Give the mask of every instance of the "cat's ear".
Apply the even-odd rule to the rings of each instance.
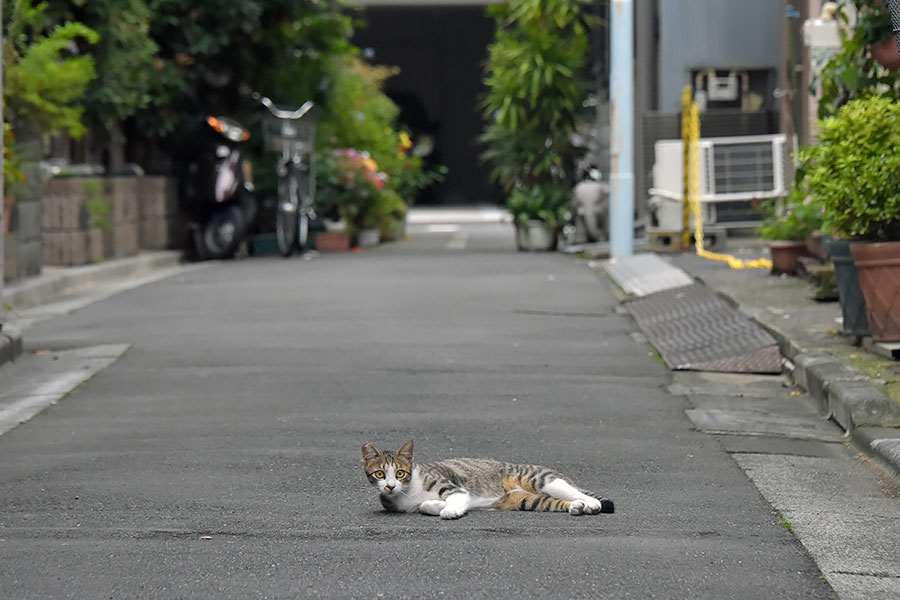
[[[400,447],[396,454],[400,457],[412,462],[413,446],[413,440],[409,440]]]
[[[373,460],[380,456],[380,452],[370,443],[365,443],[362,447],[362,454],[364,462],[368,462]]]

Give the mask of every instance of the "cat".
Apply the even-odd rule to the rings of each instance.
[[[379,489],[381,505],[388,511],[439,516],[444,519],[458,519],[471,509],[544,511],[567,512],[571,515],[614,513],[614,503],[610,500],[578,488],[562,474],[542,466],[514,464],[485,459],[460,458],[431,463],[413,464],[413,441],[409,440],[395,452],[381,452],[368,442],[362,446],[363,462],[368,481]]]

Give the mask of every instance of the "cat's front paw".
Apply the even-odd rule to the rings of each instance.
[[[569,508],[569,514],[575,516],[587,514],[592,515],[599,514],[602,510],[602,505],[601,501],[594,498],[586,498],[572,501]]]
[[[440,517],[443,519],[457,519],[461,517],[466,513],[465,508],[456,506],[445,506],[440,512]]]
[[[441,500],[429,500],[421,503],[418,508],[418,512],[425,515],[436,516],[441,515],[442,510],[446,507],[446,502]]]

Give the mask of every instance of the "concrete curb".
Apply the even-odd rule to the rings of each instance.
[[[177,265],[181,260],[181,253],[177,251],[156,251],[138,254],[136,256],[112,260],[98,264],[48,270],[42,275],[7,286],[4,291],[4,302],[11,305],[15,309],[25,309],[53,302],[68,290],[76,287],[113,279],[135,277],[159,269]]]
[[[852,438],[854,445],[876,461],[883,468],[896,477],[900,477],[900,430],[889,428],[876,428],[862,427],[854,430]]]
[[[879,387],[873,384],[870,377],[861,371],[828,355],[803,353],[796,343],[787,337],[783,331],[755,315],[741,311],[766,330],[776,339],[783,357],[789,361],[788,370],[796,384],[806,390],[817,403],[823,416],[832,418],[851,436],[857,427],[900,427],[900,407]],[[740,309],[740,303],[726,293],[717,291],[723,296]]]
[[[822,415],[827,418],[833,418],[845,431],[848,438],[857,449],[874,460],[894,477],[900,477],[900,428],[900,406],[895,402],[863,372],[828,355],[803,352],[798,344],[777,327],[754,315],[741,311],[766,330],[776,339],[793,381],[800,387],[806,390],[817,404]],[[740,302],[719,289],[718,293],[740,308]]]

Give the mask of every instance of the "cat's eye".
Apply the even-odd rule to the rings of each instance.
[[[378,479],[383,479],[385,476],[384,472],[380,470],[376,471],[372,474]]]
[[[400,479],[406,476],[407,473],[403,470],[399,470],[396,472],[396,476],[399,480]]]

